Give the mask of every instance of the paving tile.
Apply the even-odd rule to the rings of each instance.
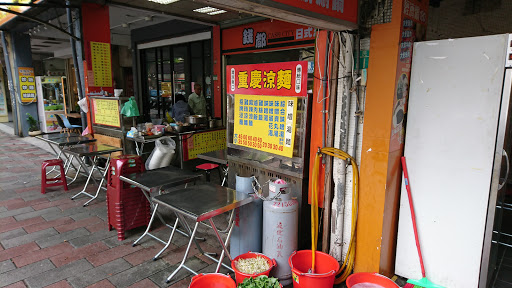
[[[164,246],[165,245],[161,244],[156,246],[145,248],[125,256],[124,259],[134,266],[141,264],[149,260],[152,260],[153,258]]]
[[[5,207],[1,207],[0,205],[0,212],[4,212],[9,210]]]
[[[142,249],[142,247],[138,246],[133,247],[130,245],[122,245],[110,249],[101,253],[95,254],[97,255],[88,256],[87,259],[89,262],[95,266],[99,266],[116,259],[123,257],[127,255],[135,252]]]
[[[42,248],[50,247],[59,243],[66,242],[73,239],[86,236],[90,234],[90,232],[84,228],[83,227],[77,229],[62,233],[48,237],[38,240],[36,240],[36,243]]]
[[[0,263],[0,274],[16,269],[16,267],[12,262],[11,260],[6,260],[1,262]]]
[[[173,284],[172,285],[173,288],[188,288],[191,282],[191,277],[187,277]]]
[[[21,193],[35,191],[40,191],[41,187],[40,185],[36,185],[36,186],[25,187],[23,188],[15,189],[14,191],[17,193]]]
[[[22,214],[34,211],[35,210],[31,207],[24,207],[22,208],[11,210],[4,212],[0,212],[0,218],[8,217]],[[15,219],[18,220],[20,219]]]
[[[160,287],[154,283],[154,282],[147,278],[134,284],[128,287],[129,288],[149,288]],[[188,286],[189,285],[185,286],[188,287]],[[174,286],[172,287],[174,288]]]
[[[74,220],[68,217],[64,217],[54,220],[40,223],[35,225],[31,225],[23,228],[29,233],[31,233],[50,228],[55,227],[56,227],[74,222]]]
[[[36,217],[43,216],[47,214],[59,212],[61,211],[59,208],[55,207],[51,207],[49,208],[43,209],[21,214],[14,216],[17,221],[19,221],[27,219]]]
[[[128,262],[121,258],[120,258],[84,272],[76,276],[72,277],[68,279],[69,282],[73,287],[78,288],[86,287],[93,284],[98,281],[105,279],[111,276],[128,269],[132,267]]]
[[[1,275],[0,280],[0,286],[4,286],[15,283],[21,280],[41,274],[55,268],[55,266],[47,259],[40,261],[9,272]]]
[[[59,207],[50,207],[59,210],[42,216],[48,221],[54,220],[60,218],[67,216],[71,216],[78,213],[87,212],[86,208],[79,206],[81,207],[76,207],[63,211],[58,208]],[[46,208],[49,209],[51,209],[50,208]]]
[[[177,264],[167,268],[169,269],[161,270],[160,272],[156,273],[149,277],[152,281],[161,287],[166,287],[171,286],[183,279],[192,275],[189,271],[183,268],[176,274],[169,284],[165,282],[167,278],[179,265]],[[193,270],[198,271],[208,266],[208,265],[197,258],[193,257],[187,260],[184,264]]]
[[[58,267],[64,265],[85,257],[99,253],[108,249],[108,246],[107,246],[101,242],[98,242],[93,244],[78,248],[72,251],[63,253],[52,257],[49,259]]]
[[[13,223],[14,223],[17,221],[13,218],[15,217],[10,216],[12,217],[1,218],[0,221],[0,225],[5,225]]]
[[[108,278],[111,283],[116,287],[127,287],[148,277],[163,270],[169,271],[170,265],[164,261],[160,260],[148,262],[142,265],[135,266],[129,269]]]
[[[35,217],[37,218],[32,218],[25,220],[19,221],[12,223],[1,225],[0,226],[0,233],[7,231],[13,230],[18,228],[40,223],[45,221],[44,220],[42,217]],[[0,235],[0,239],[4,239],[1,237]]]
[[[102,222],[91,225],[86,226],[85,228],[92,233],[102,231],[108,231],[108,223],[104,221],[100,221]]]
[[[46,271],[44,274],[26,278],[25,281],[28,287],[35,288],[44,287],[48,285],[53,284],[60,281],[78,274],[80,274],[94,267],[89,262],[84,259],[79,260],[63,266]]]
[[[85,226],[102,222],[102,220],[95,216],[93,217],[87,218],[79,221],[75,221],[75,222],[57,227],[55,229],[61,233],[73,230],[81,227],[85,227]]]
[[[94,284],[87,287],[88,288],[115,288],[115,287],[109,280],[105,279],[103,280],[98,282]]]
[[[18,281],[20,282],[17,282],[13,284],[12,284],[4,287],[7,288],[25,288],[27,287],[24,283],[23,281]]]
[[[66,198],[64,199],[42,203],[35,205],[31,206],[35,209],[33,210],[40,210],[45,209],[51,207],[60,206],[58,205],[73,203],[73,200],[69,199],[70,198]]]
[[[58,234],[56,230],[52,228],[47,228],[49,229],[39,231],[14,238],[6,240],[2,240],[1,242],[4,247],[6,249],[18,246],[32,242],[33,242],[39,239],[44,239],[51,236]]]
[[[21,208],[26,207],[32,206],[33,205],[42,203],[50,201],[45,197],[43,197],[34,200],[28,201],[22,201],[18,203],[15,203],[7,205],[6,206],[8,210],[12,210]]]
[[[2,261],[19,256],[32,251],[38,250],[40,249],[38,245],[34,242],[32,242],[27,244],[0,251],[0,261]]]
[[[24,228],[19,228],[17,229],[11,230],[7,232],[1,233],[0,236],[1,241],[7,240],[21,236],[28,234],[22,229]]]
[[[72,246],[68,243],[62,243],[57,245],[27,253],[14,258],[12,260],[16,265],[17,267],[21,267],[41,260],[46,259],[59,254],[70,252],[74,250]]]
[[[70,240],[69,242],[75,247],[80,247],[94,243],[111,237],[117,235],[115,231],[109,231],[105,229],[104,231],[100,231],[95,233],[93,233],[87,237],[83,237]]]
[[[58,282],[47,286],[44,288],[72,288],[72,287],[66,280],[62,280]]]

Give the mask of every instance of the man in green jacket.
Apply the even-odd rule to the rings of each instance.
[[[188,96],[188,103],[192,110],[195,116],[196,115],[205,115],[206,117],[206,101],[203,95],[201,94],[202,88],[200,84],[195,84],[194,87],[194,92]]]

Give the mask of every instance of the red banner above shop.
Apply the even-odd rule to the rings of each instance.
[[[333,0],[304,0],[300,1],[294,0],[274,0],[274,1],[305,10],[311,12],[332,17],[339,19],[348,21],[353,23],[357,23],[357,1]]]
[[[275,20],[264,20],[266,21],[257,22],[241,26],[222,30],[222,47],[223,53],[238,53],[242,52],[246,53],[250,51],[268,49],[272,49],[293,46],[306,45],[313,46],[316,34],[313,27],[301,25]]]
[[[307,71],[308,65],[307,61],[294,61],[292,62],[285,62],[245,65],[230,65],[226,67],[227,93],[232,94],[261,95],[288,96],[307,96]]]

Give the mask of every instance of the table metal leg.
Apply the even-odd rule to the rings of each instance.
[[[192,233],[191,234],[190,240],[187,246],[187,248],[180,264],[166,280],[166,283],[169,283],[174,276],[178,273],[181,268],[185,268],[186,269],[195,275],[199,274],[184,264],[190,251],[191,245],[195,238],[194,237],[198,227],[199,222],[196,222]]]
[[[88,177],[84,186],[83,190],[71,197],[71,199],[75,199],[78,196],[82,194],[83,194],[92,198],[94,196],[86,192],[86,189],[91,179],[96,183],[94,184],[98,184],[92,175],[96,168],[96,157],[91,161],[93,161],[93,165],[90,170],[89,172],[88,169],[84,162],[78,157],[77,156],[77,161],[78,161],[81,167],[83,167],[87,174],[88,171]]]
[[[102,174],[102,177],[98,187],[96,191],[96,194],[90,200],[83,204],[84,208],[86,206],[92,201],[97,198],[101,190],[107,188],[103,188],[103,184],[106,178],[110,165],[110,154],[107,158],[104,170]],[[98,169],[100,172],[102,171],[98,168]]]
[[[227,255],[229,260],[232,261],[231,255],[230,254],[226,247],[228,245],[232,231],[234,226],[233,223],[229,223],[230,228],[225,243],[223,242],[215,225],[212,219],[210,217],[209,221],[214,231],[219,242],[222,246],[223,251],[222,251],[218,261],[218,264],[215,272],[216,274],[220,270],[220,266],[224,263],[222,263],[224,256],[225,255]]]
[[[176,231],[178,230],[177,227],[179,220],[178,216],[175,221],[174,226],[170,235],[168,241],[164,247],[153,257],[153,260],[156,261],[161,254],[168,248],[171,243],[173,237]]]

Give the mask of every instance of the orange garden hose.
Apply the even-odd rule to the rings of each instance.
[[[318,184],[317,186],[320,166],[320,159],[323,154],[335,157],[344,160],[350,160],[352,166],[353,172],[352,206],[352,217],[351,234],[348,251],[344,261],[337,274],[338,276],[335,280],[336,285],[346,280],[351,273],[353,269],[355,257],[355,230],[357,221],[358,205],[358,185],[359,181],[358,176],[359,175],[356,160],[347,153],[339,149],[331,147],[325,147],[320,149],[315,158],[312,176],[311,214],[312,262],[312,273],[314,273],[315,261],[315,254],[318,236],[318,201],[317,197],[318,191]]]

